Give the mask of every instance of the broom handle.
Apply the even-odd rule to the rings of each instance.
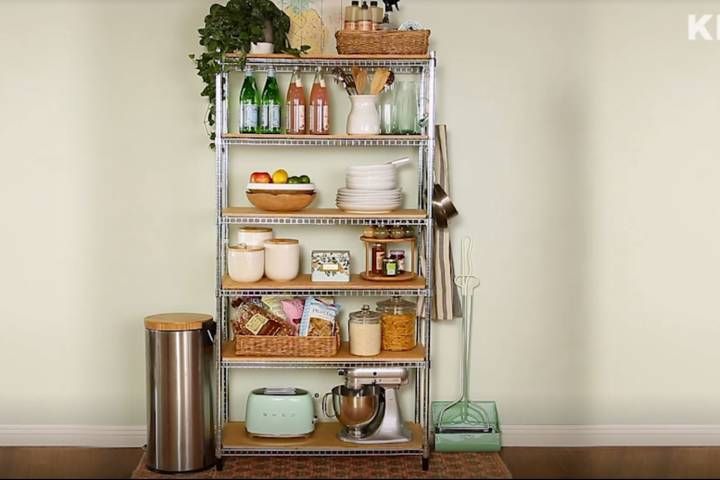
[[[469,402],[470,349],[471,345],[470,339],[471,337],[471,320],[469,317],[472,312],[472,294],[469,287],[470,278],[472,267],[471,259],[472,247],[472,242],[470,237],[466,237],[463,242],[463,254],[464,258],[463,267],[463,272],[466,277],[465,282],[463,305],[463,324],[465,336],[463,367],[463,372],[462,399]]]

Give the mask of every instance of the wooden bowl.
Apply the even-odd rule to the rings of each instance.
[[[259,209],[268,211],[287,212],[302,210],[311,204],[315,197],[315,192],[307,193],[268,193],[246,192],[247,197],[252,204]]]

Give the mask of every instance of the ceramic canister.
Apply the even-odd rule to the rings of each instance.
[[[247,244],[233,245],[228,247],[227,256],[228,274],[234,281],[246,283],[256,282],[262,278],[264,273],[265,252],[263,247],[246,245]]]
[[[272,228],[264,227],[242,226],[237,229],[237,244],[245,244],[251,246],[255,246],[264,247],[264,241],[273,238],[273,232]]]
[[[300,254],[299,241],[295,239],[276,238],[264,241],[265,253],[265,274],[269,279],[277,281],[286,281],[294,279],[299,273]]]

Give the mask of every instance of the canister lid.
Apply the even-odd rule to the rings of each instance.
[[[250,252],[257,251],[263,251],[265,247],[253,245],[249,245],[244,243],[239,243],[241,244],[232,245],[228,246],[228,249],[236,251]]]
[[[246,232],[265,233],[269,233],[273,231],[272,228],[266,227],[244,226],[238,227],[238,231]]]
[[[395,296],[387,300],[383,301],[377,303],[378,311],[385,313],[412,313],[416,312],[417,308],[416,304],[405,300],[398,296]]]
[[[212,321],[213,317],[207,314],[191,313],[165,313],[163,314],[158,314],[145,317],[144,324],[146,329],[156,331],[189,331],[202,329],[207,323]]]
[[[268,239],[263,242],[266,244],[280,245],[285,244],[297,244],[300,242],[296,239],[282,238],[276,238],[272,239]]]
[[[362,310],[353,312],[352,311],[349,315],[350,322],[357,323],[379,323],[380,319],[380,314],[371,310],[369,305],[363,305]]]

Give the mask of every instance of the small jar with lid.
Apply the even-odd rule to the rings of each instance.
[[[363,305],[362,310],[350,313],[349,318],[349,330],[350,354],[358,356],[374,356],[379,354],[381,350],[381,322],[379,313],[371,311],[369,305]]]
[[[363,233],[363,237],[368,238],[374,238],[375,234],[376,227],[372,225],[371,225],[364,227]]]
[[[413,349],[416,345],[416,304],[402,299],[398,295],[386,300],[377,303],[377,311],[381,314],[382,334],[382,350],[389,351],[404,351]]]
[[[389,229],[386,226],[380,225],[375,230],[374,238],[381,239],[385,239],[389,238],[390,233]]]
[[[394,239],[401,239],[406,238],[406,230],[404,226],[394,226],[390,228],[390,237]]]

